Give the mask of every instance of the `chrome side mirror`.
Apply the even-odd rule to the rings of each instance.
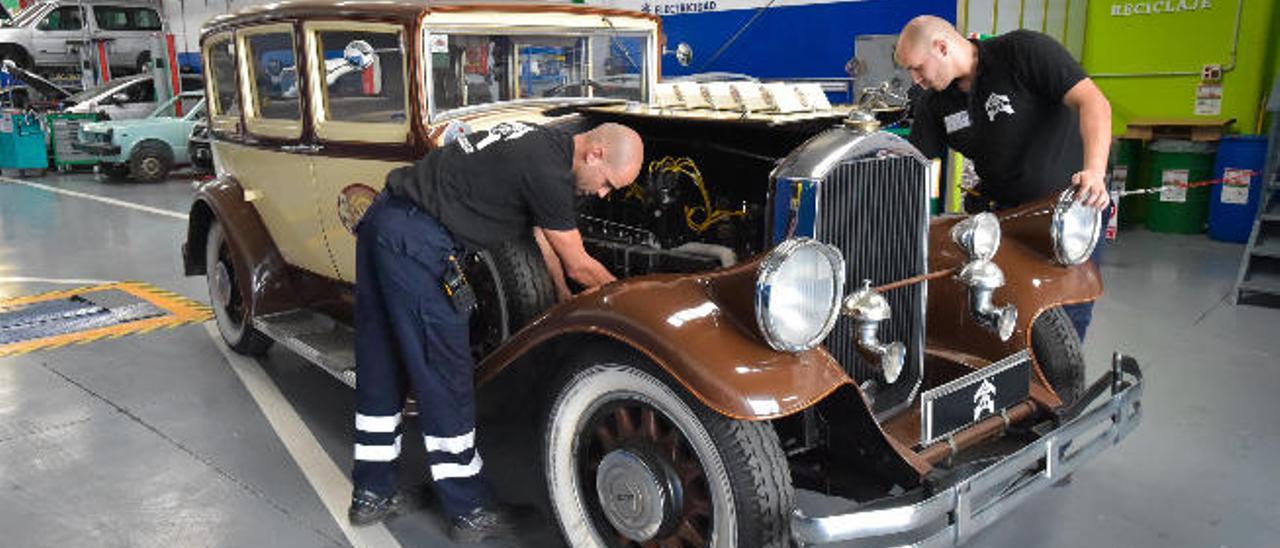
[[[980,325],[998,335],[1001,341],[1008,341],[1012,336],[1017,320],[1018,315],[1016,307],[1011,303],[999,308],[992,303],[993,292],[1005,284],[1005,277],[1001,269],[992,261],[979,259],[966,264],[957,276],[958,281],[969,286],[970,308],[975,320]]]
[[[690,65],[693,59],[693,51],[691,46],[687,42],[680,42],[677,46],[675,50],[664,49],[662,53],[663,55],[674,54],[678,63],[682,66],[687,67]]]
[[[862,358],[878,366],[886,383],[893,384],[899,377],[905,364],[906,354],[905,344],[899,342],[885,344],[878,341],[878,326],[883,321],[891,318],[891,310],[886,299],[872,288],[870,280],[864,280],[861,289],[847,297],[843,303],[843,313],[854,320],[856,332],[856,346]]]

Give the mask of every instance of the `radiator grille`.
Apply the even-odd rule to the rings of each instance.
[[[927,269],[926,242],[929,221],[926,166],[917,159],[905,156],[853,161],[836,166],[818,186],[815,238],[840,248],[846,260],[849,291],[859,287],[864,279],[870,279],[873,286],[925,274]],[[923,356],[925,293],[924,283],[888,291],[884,296],[892,307],[893,317],[880,325],[879,338],[885,342],[901,341],[907,346],[907,362],[901,377],[892,385],[880,388],[875,394],[875,412],[880,413],[905,402],[913,396],[920,380]],[[852,320],[842,316],[825,342],[830,353],[843,364],[847,372],[860,382],[879,378],[877,369],[861,358],[855,347]]]

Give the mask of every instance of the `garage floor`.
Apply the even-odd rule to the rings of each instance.
[[[344,524],[350,485],[352,391],[285,350],[274,349],[260,361],[230,355],[203,324],[0,359],[0,526],[6,547],[445,546],[444,524],[417,488],[424,473],[420,442],[409,441],[402,478],[414,509],[380,527],[352,530]],[[1133,230],[1108,250],[1103,268],[1107,284],[1087,346],[1091,379],[1102,373],[1114,349],[1137,356],[1147,372],[1144,424],[1126,441],[1076,474],[1073,484],[1037,496],[1012,515],[978,535],[970,546],[1272,547],[1280,534],[1280,475],[1273,462],[1280,449],[1280,343],[1280,309],[1229,306],[1226,299],[1243,247],[1213,242],[1201,236],[1169,236]],[[203,279],[182,277],[179,254],[192,187],[189,179],[176,178],[161,184],[103,183],[84,173],[23,181],[0,179],[0,300],[111,280],[140,280],[200,301],[208,300]],[[535,502],[539,483],[533,433],[522,425],[482,427],[482,449],[501,494],[510,501]],[[506,546],[557,546],[558,536],[545,512],[542,526]]]

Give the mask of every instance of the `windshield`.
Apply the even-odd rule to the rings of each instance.
[[[49,6],[49,4],[35,4],[19,12],[15,18],[11,21],[10,26],[17,27],[25,26],[33,20],[42,15],[45,10],[44,8]]]
[[[640,32],[614,32],[606,29],[592,33],[524,34],[520,33],[476,32],[430,33],[427,42],[431,69],[429,77],[433,112],[503,101],[527,99],[592,97],[645,101],[648,95],[646,84],[649,33]]]

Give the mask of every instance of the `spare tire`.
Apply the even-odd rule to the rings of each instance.
[[[1037,362],[1054,391],[1059,395],[1065,405],[1073,404],[1084,392],[1085,365],[1081,342],[1068,314],[1059,306],[1044,311],[1034,322],[1032,333],[1032,350]]]
[[[473,357],[478,361],[498,347],[502,342],[528,324],[557,301],[554,286],[538,246],[530,233],[525,237],[505,242],[481,251],[469,254],[464,263],[465,273],[476,294],[477,306],[470,319],[471,346]]]

